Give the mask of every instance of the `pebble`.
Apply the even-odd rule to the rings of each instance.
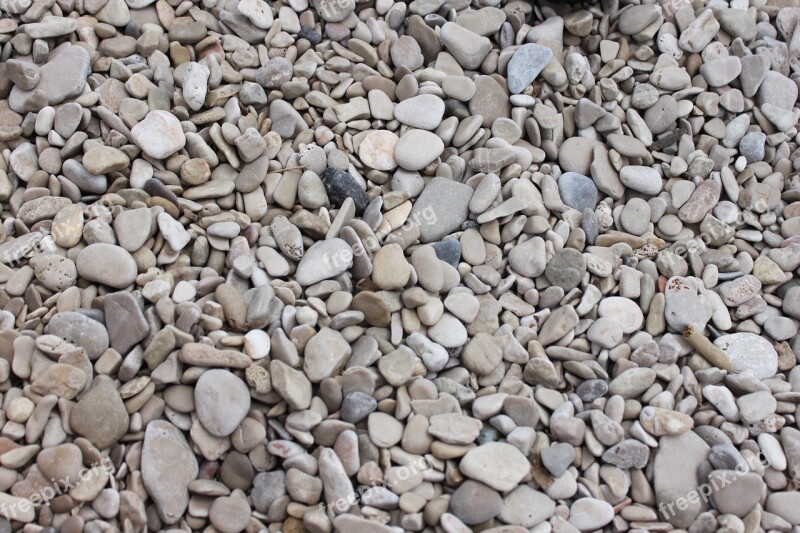
[[[181,431],[169,422],[157,420],[148,424],[142,448],[141,463],[141,475],[144,486],[153,499],[160,518],[167,524],[174,524],[181,518],[189,504],[189,484],[197,478],[199,471],[197,460]]]
[[[117,289],[122,289],[132,284],[137,274],[138,270],[135,260],[126,250],[116,245],[101,242],[92,244],[82,250],[75,260],[78,273],[82,278]]]
[[[464,475],[474,480],[481,482],[498,491],[505,492],[512,490],[528,473],[530,466],[524,455],[516,448],[509,444],[498,442],[490,442],[469,450],[461,460],[459,468]]]
[[[213,369],[204,373],[197,382],[194,392],[194,403],[199,421],[210,434],[216,437],[227,437],[233,433],[248,413],[250,406],[250,397],[248,389],[244,382],[229,371],[218,369]]]
[[[533,43],[523,45],[515,51],[507,66],[508,85],[509,91],[513,94],[519,94],[536,79],[553,58],[553,53],[551,49],[545,46]]]
[[[417,223],[420,233],[420,241],[426,243],[438,241],[459,228],[469,215],[469,205],[474,192],[470,186],[448,179],[439,177],[431,180],[426,186],[414,204],[410,213],[409,218]]]
[[[405,134],[400,137],[395,146],[394,157],[400,167],[411,171],[422,170],[438,158],[444,150],[444,145],[441,139],[433,133],[419,129],[410,129]]]
[[[145,154],[155,159],[165,159],[185,146],[185,137],[179,121],[173,114],[160,110],[153,110],[148,113],[143,120],[130,129],[132,138]]]
[[[766,339],[753,333],[741,332],[721,336],[714,340],[715,345],[720,348],[730,363],[734,372],[746,374],[760,380],[771,378],[778,370],[778,356],[776,351]]]

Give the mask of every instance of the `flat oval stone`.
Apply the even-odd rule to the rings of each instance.
[[[628,334],[638,330],[642,326],[644,319],[641,308],[632,300],[622,297],[607,297],[601,301],[598,307],[598,315],[601,317],[609,316],[619,321],[624,333]]]
[[[578,286],[583,278],[587,268],[586,261],[580,252],[572,248],[562,248],[551,260],[547,265],[545,269],[545,276],[551,284],[562,288],[567,292]]]
[[[395,158],[395,150],[399,137],[393,132],[382,130],[375,130],[366,135],[359,145],[359,156],[362,162],[368,166],[377,170],[387,171],[395,169],[397,165]]]
[[[149,496],[153,499],[160,518],[167,524],[174,524],[182,517],[188,506],[189,500],[188,484],[196,479],[199,472],[197,460],[182,432],[170,423],[162,420],[154,420],[147,425],[141,455],[141,474],[143,483]]]
[[[591,178],[576,172],[565,172],[558,178],[558,186],[559,192],[562,202],[570,207],[582,212],[586,209],[594,210],[597,204],[598,198],[598,190]]]
[[[109,347],[109,338],[105,327],[99,322],[81,313],[69,311],[54,314],[45,327],[45,333],[57,336],[72,344],[79,346],[85,349],[89,358],[93,360],[100,356]]]
[[[105,243],[95,243],[84,248],[78,256],[76,262],[78,273],[81,277],[89,281],[100,283],[116,289],[122,289],[132,284],[136,277],[138,269],[135,261],[129,252],[118,246]]]
[[[245,417],[250,407],[250,396],[248,387],[245,383],[230,371],[219,369],[213,369],[206,372],[198,379],[194,392],[195,405],[198,418],[206,430],[211,434],[217,437],[225,437],[233,433]]]
[[[438,136],[428,131],[417,129],[412,129],[405,133],[397,142],[395,148],[395,159],[400,166],[408,170],[422,170],[440,156],[444,150],[444,143]]]
[[[398,104],[394,109],[394,116],[398,121],[411,127],[426,130],[432,130],[440,125],[445,109],[445,105],[442,99],[432,94],[423,94],[404,100]]]
[[[734,372],[750,375],[759,380],[770,378],[778,371],[778,355],[775,349],[764,337],[748,332],[742,332],[719,336],[713,343],[722,350],[729,361]]]

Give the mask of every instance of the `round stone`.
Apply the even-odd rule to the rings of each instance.
[[[128,251],[116,245],[104,243],[95,243],[88,246],[81,251],[76,260],[78,274],[86,280],[103,284],[116,289],[121,289],[131,285],[134,281],[138,272],[138,268],[134,259]]]
[[[444,150],[444,143],[438,136],[428,131],[417,129],[412,129],[405,133],[397,142],[395,148],[395,159],[400,166],[408,170],[421,170],[437,159],[441,155]]]
[[[145,154],[156,159],[164,159],[184,147],[186,141],[184,133],[179,121],[171,112],[160,110],[153,110],[148,113],[144,120],[135,125],[131,130],[134,142],[143,150]]]
[[[194,393],[195,405],[198,418],[205,429],[211,434],[217,437],[225,437],[233,433],[245,417],[250,407],[250,396],[248,387],[245,383],[230,371],[219,369],[213,369],[204,373],[197,382]]]
[[[778,369],[778,356],[776,350],[767,339],[753,333],[745,332],[719,336],[713,343],[722,350],[729,361],[734,372],[748,374],[756,379],[761,380],[773,377]]]
[[[498,493],[482,483],[470,480],[462,483],[452,495],[450,501],[451,511],[463,522],[468,525],[473,525],[485,522],[499,515],[503,508],[503,501]]]
[[[359,145],[359,157],[366,165],[377,170],[387,171],[395,169],[397,165],[395,158],[395,148],[399,138],[393,132],[382,130],[375,130],[366,135]]]
[[[547,265],[545,269],[545,276],[551,284],[562,288],[567,292],[578,286],[585,275],[587,266],[586,261],[580,252],[571,248],[563,248],[558,252]]]

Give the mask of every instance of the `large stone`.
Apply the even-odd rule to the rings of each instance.
[[[45,333],[57,336],[70,343],[85,349],[89,358],[93,360],[99,357],[109,346],[109,336],[102,323],[92,319],[85,315],[77,312],[68,311],[54,314],[45,328]]]
[[[195,386],[194,397],[195,405],[198,418],[205,429],[212,435],[219,437],[226,437],[233,433],[245,417],[250,409],[250,396],[248,387],[244,382],[231,372],[223,369],[213,369],[205,372],[198,380]]]
[[[469,215],[469,203],[472,197],[473,189],[467,185],[446,178],[438,177],[430,181],[418,198],[413,207],[409,217],[410,221],[418,225],[420,229],[420,241],[424,243],[435,242],[440,240],[447,235],[458,230]]]
[[[528,475],[531,465],[523,454],[515,447],[507,443],[495,442],[490,442],[472,449],[462,458],[459,468],[464,475],[481,482],[501,492],[506,492],[514,489],[523,478]]]
[[[115,444],[127,433],[129,424],[129,415],[112,379],[104,375],[99,375],[94,381],[93,385],[73,408],[70,415],[70,425],[73,431],[86,438],[100,450],[108,448]]]
[[[91,72],[89,55],[85,48],[75,45],[66,45],[66,47],[58,47],[51,55],[48,62],[40,67],[40,80],[34,89],[26,91],[17,86],[13,87],[8,97],[9,107],[16,112],[21,113],[26,111],[26,103],[34,92],[45,95],[48,105],[55,105],[80,95],[85,87],[87,78]]]
[[[147,424],[141,454],[141,474],[145,489],[154,502],[160,518],[167,524],[175,524],[179,521],[188,507],[189,499],[188,484],[197,478],[199,470],[197,460],[181,431],[167,421],[156,420]]]
[[[136,299],[129,292],[117,292],[105,296],[103,300],[106,324],[111,347],[125,355],[132,347],[146,338],[149,332],[149,326]]]
[[[129,252],[118,246],[106,243],[95,243],[89,245],[81,251],[76,260],[76,264],[79,275],[86,280],[103,284],[116,289],[122,289],[132,284],[136,277],[138,269],[135,261]]]
[[[709,505],[702,499],[698,498],[693,501],[688,500],[687,495],[696,490],[704,481],[700,476],[698,469],[706,460],[710,448],[695,432],[689,431],[681,435],[661,437],[654,462],[654,488],[661,518],[670,522],[673,526],[684,529],[693,523],[698,514],[706,510]]]
[[[173,114],[162,110],[154,110],[149,112],[145,118],[131,129],[133,140],[143,151],[146,155],[155,159],[164,159],[184,147],[186,140],[183,130],[179,121]]]
[[[519,94],[537,77],[553,58],[553,53],[550,48],[537,44],[529,43],[518,48],[509,61],[507,67],[508,86],[509,90],[512,94]]]

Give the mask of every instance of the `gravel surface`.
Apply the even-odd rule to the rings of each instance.
[[[670,531],[743,533],[800,531],[800,366],[800,150],[800,0],[604,0],[598,5],[498,0],[202,0],[0,0],[0,532],[192,531],[317,533]]]

